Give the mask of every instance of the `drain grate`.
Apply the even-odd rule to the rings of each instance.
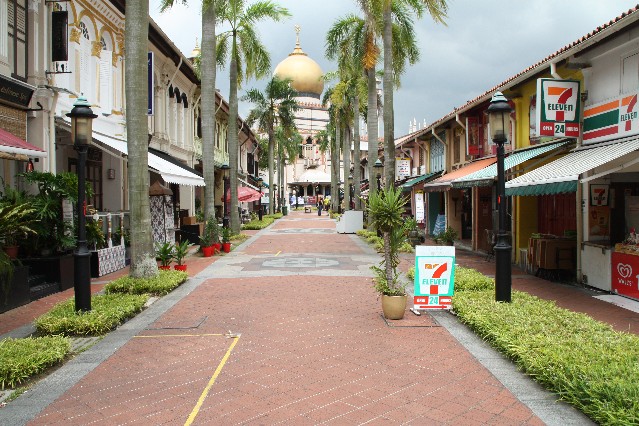
[[[71,353],[80,353],[86,350],[92,346],[99,341],[102,337],[70,337],[71,345]]]

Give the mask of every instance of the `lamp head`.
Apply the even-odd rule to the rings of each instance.
[[[220,167],[223,172],[225,178],[228,177],[229,171],[230,171],[230,167],[228,163],[225,163]]]
[[[98,116],[93,112],[85,96],[80,96],[73,105],[72,110],[68,113],[66,115],[71,118],[71,132],[73,143],[79,146],[84,146],[89,145],[92,139],[92,120]]]
[[[377,170],[379,171],[380,170],[383,168],[383,164],[379,158],[375,161],[375,162],[373,167]]]
[[[510,114],[512,110],[506,98],[501,92],[497,91],[492,98],[486,112],[487,112],[490,129],[490,136],[493,141],[502,147],[510,135]]]

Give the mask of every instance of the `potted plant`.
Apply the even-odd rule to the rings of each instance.
[[[412,247],[414,247],[421,242],[417,221],[412,217],[405,219],[404,228],[406,232],[406,236]]]
[[[20,204],[12,204],[0,205],[0,240],[5,251],[11,260],[17,258],[18,244],[18,240],[36,232],[32,229],[32,223],[35,217],[35,210],[26,203]]]
[[[206,222],[205,228],[203,233],[200,237],[200,244],[202,252],[204,255],[204,257],[209,257],[213,255],[215,250],[214,244],[219,241],[219,232],[218,228],[217,223],[214,217],[209,217]]]
[[[170,270],[170,264],[173,260],[174,256],[173,244],[169,242],[166,242],[162,244],[158,243],[156,247],[156,257],[160,262],[159,269],[164,270]]]
[[[222,248],[225,253],[229,253],[231,249],[230,236],[231,238],[231,232],[230,228],[226,227],[222,227]]]
[[[189,249],[190,245],[189,241],[185,239],[185,240],[180,243],[176,242],[173,251],[173,256],[178,264],[173,266],[175,270],[186,271],[187,269],[187,265],[184,265],[183,262],[184,258],[187,256]]]
[[[434,238],[437,243],[444,245],[448,245],[450,246],[454,245],[454,240],[457,240],[458,235],[456,230],[449,226],[443,231]]]
[[[401,191],[391,186],[370,195],[367,208],[371,221],[371,225],[382,233],[384,244],[384,258],[378,267],[372,267],[377,276],[374,281],[376,290],[382,297],[382,309],[385,317],[389,319],[403,319],[407,298],[404,284],[399,281],[397,270],[399,264],[398,243],[403,237],[403,220],[402,215],[407,199],[403,197]]]

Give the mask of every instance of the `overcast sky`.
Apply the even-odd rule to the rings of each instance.
[[[408,133],[410,120],[430,124],[494,86],[613,19],[636,5],[638,0],[449,0],[449,12],[446,26],[436,24],[427,16],[416,23],[422,59],[403,74],[401,88],[395,92],[395,138]],[[295,43],[294,25],[299,24],[301,28],[300,38],[302,49],[319,64],[324,72],[336,70],[336,65],[324,57],[326,33],[335,21],[349,13],[359,13],[355,1],[341,0],[279,0],[279,4],[287,8],[292,16],[281,23],[266,22],[259,25],[258,32],[262,41],[270,53],[272,70],[293,50]],[[201,41],[201,0],[188,0],[189,7],[179,5],[161,15],[158,10],[159,0],[150,0],[150,15],[188,58],[197,38]],[[229,90],[228,72],[218,71],[216,85],[227,99]],[[264,88],[264,81],[248,81],[239,92],[239,97],[249,88]],[[240,103],[239,112],[242,117],[246,116],[252,105]]]

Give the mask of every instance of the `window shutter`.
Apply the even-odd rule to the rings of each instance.
[[[111,114],[113,107],[113,81],[112,58],[112,51],[103,50],[101,53],[101,57],[99,63],[99,103],[104,113]]]
[[[90,103],[94,103],[97,100],[93,99],[90,83],[90,60],[91,58],[90,41],[84,38],[85,37],[80,37],[80,63],[79,65],[80,91],[87,99]]]

